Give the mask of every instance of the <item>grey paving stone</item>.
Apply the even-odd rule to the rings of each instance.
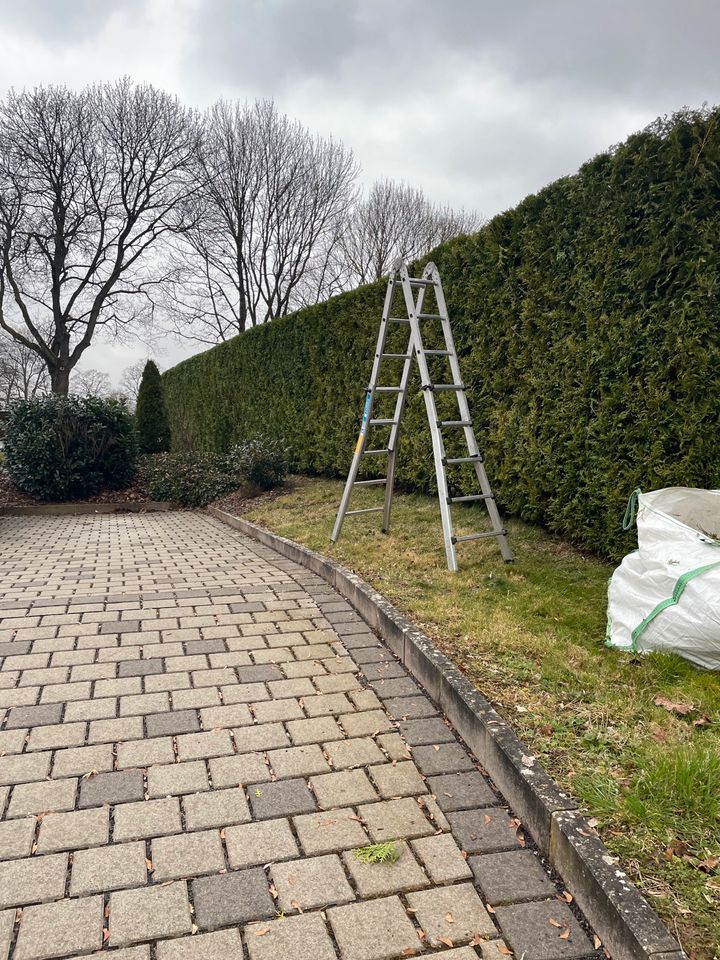
[[[319,675],[317,672],[312,675],[313,682],[321,695],[328,695],[360,688],[359,682],[356,676],[352,674]]]
[[[263,822],[257,822],[239,826],[228,827],[225,832],[225,840],[230,865],[235,868],[269,863],[294,858],[300,854],[288,821],[284,819],[276,819]]]
[[[260,820],[272,818],[292,816],[316,811],[316,800],[303,779],[290,779],[280,781],[264,783],[252,788],[249,793],[253,817]]]
[[[528,850],[519,850],[511,852],[474,856],[469,859],[469,865],[486,900],[493,906],[519,902],[524,900],[549,899],[555,895],[555,888],[534,853]]]
[[[486,937],[496,935],[496,930],[491,918],[472,884],[467,883],[408,893],[407,900],[410,908],[414,909],[416,919],[426,935],[428,944],[435,947],[441,947],[444,941],[449,940],[456,945],[469,942],[476,937]]]
[[[429,886],[429,880],[414,858],[408,846],[402,841],[396,841],[396,850],[399,855],[393,862],[379,863],[367,863],[358,858],[358,850],[345,851],[342,855],[346,867],[361,897],[368,898],[421,889]]]
[[[237,668],[238,677],[241,684],[284,680],[282,673],[278,667],[270,664],[243,666]]]
[[[461,744],[455,742],[424,746],[415,746],[412,750],[412,756],[414,761],[424,775],[428,776],[447,773],[474,770],[475,766],[467,752]]]
[[[362,671],[365,677],[369,681],[375,681],[406,677],[407,674],[404,668],[398,663],[393,661],[378,663],[371,663],[363,665]]]
[[[425,836],[435,832],[435,827],[427,818],[418,804],[413,798],[383,801],[377,803],[359,806],[357,811],[366,824],[371,839],[376,842]]]
[[[405,761],[411,759],[412,756],[411,749],[398,733],[388,733],[379,735],[375,741],[388,756],[391,761]]]
[[[9,712],[5,725],[5,729],[10,729],[24,727],[35,727],[60,723],[62,717],[63,707],[62,703],[45,703],[35,706],[23,706],[13,707]]]
[[[441,835],[416,839],[411,842],[411,847],[422,863],[433,882],[439,884],[472,878],[472,871],[451,834],[441,834]]]
[[[459,844],[468,854],[497,852],[519,848],[516,836],[516,828],[512,823],[506,810],[499,808],[480,808],[482,809],[454,812],[447,815],[453,834]]]
[[[188,655],[220,653],[224,653],[227,649],[223,640],[218,638],[201,640],[192,640],[185,643],[185,650]]]
[[[150,946],[146,944],[132,947],[128,947],[114,950],[109,955],[112,960],[150,960]],[[94,956],[98,957],[104,957],[105,955],[101,953]],[[502,960],[502,958],[497,958],[497,960]]]
[[[109,945],[114,947],[166,937],[173,937],[191,933],[192,924],[186,882],[178,882],[169,884],[111,893],[110,898]]]
[[[118,805],[114,811],[114,819],[113,838],[116,842],[162,836],[181,832],[182,828],[179,800],[174,797]]]
[[[143,737],[143,723],[141,717],[131,717],[129,718],[113,718],[92,721],[89,726],[88,740],[89,744],[120,742],[139,739]]]
[[[398,720],[427,718],[438,715],[438,710],[429,698],[422,695],[406,696],[385,699],[384,705],[390,716]]]
[[[340,770],[385,762],[386,758],[377,746],[372,738],[365,737],[326,743],[324,747],[335,769]]]
[[[232,686],[226,686],[222,688],[223,698],[223,703],[227,705],[239,703],[248,703],[271,699],[265,684],[259,683],[249,683],[247,684],[236,684]]]
[[[284,727],[282,723],[261,724],[254,726],[237,728],[232,732],[238,753],[263,751],[289,746],[289,740]]]
[[[212,730],[204,732],[177,736],[177,743],[178,757],[180,761],[189,761],[204,758],[234,754],[230,733],[226,730]]]
[[[30,856],[36,822],[34,817],[28,817],[0,822],[0,860],[7,860]]]
[[[47,856],[34,856],[28,859],[0,862],[0,908],[20,906],[26,904],[39,903],[59,899],[64,895],[66,874],[69,854],[64,853]]]
[[[214,789],[210,792],[196,794],[184,797],[182,802],[187,830],[218,828],[245,822],[251,820],[248,804],[242,789],[235,787],[228,789]]]
[[[49,774],[51,754],[49,752],[31,754],[13,755],[0,758],[0,785],[10,785],[42,780]]]
[[[287,728],[294,745],[302,745],[343,739],[345,735],[334,718],[329,716],[309,719],[291,721],[287,723]]]
[[[10,948],[12,944],[16,911],[8,910],[0,912],[0,960],[8,960]]]
[[[8,818],[23,817],[27,815],[71,810],[74,808],[77,789],[77,777],[63,780],[47,781],[16,785],[13,789],[7,814]]]
[[[139,800],[144,797],[143,775],[140,770],[129,770],[129,771],[101,773],[83,780],[80,786],[79,807],[84,808],[102,805],[111,805]]]
[[[118,668],[118,677],[122,678],[126,677],[145,676],[155,674],[159,674],[164,672],[163,661],[160,659],[148,659],[146,660],[128,660],[120,662]]]
[[[180,734],[191,733],[199,731],[200,727],[196,711],[187,709],[188,710],[175,710],[171,712],[149,715],[145,717],[146,732],[148,737],[154,737],[166,735],[172,736]]]
[[[336,954],[324,923],[320,914],[309,914],[304,916],[292,915],[285,918],[248,926],[244,932],[245,940],[248,949],[250,960],[336,960]]]
[[[196,922],[202,928],[212,930],[233,924],[244,924],[250,921],[274,916],[276,908],[269,891],[267,879],[262,868],[255,868],[197,880],[192,883],[192,889]]]
[[[268,686],[272,698],[282,699],[283,698],[296,698],[315,695],[316,691],[310,679],[306,677],[304,678],[296,678],[269,682]],[[268,653],[275,653],[275,651],[268,651]]]
[[[172,737],[158,737],[149,739],[144,739],[119,743],[117,747],[117,768],[122,769],[135,767],[142,768],[155,764],[173,763],[175,759]]]
[[[263,754],[257,753],[249,753],[237,755],[210,759],[208,763],[213,786],[214,789],[226,787],[236,787],[242,784],[250,784],[271,780],[270,768],[265,762]]]
[[[368,841],[364,830],[352,810],[335,810],[330,812],[306,815],[293,818],[294,827],[304,851],[308,855],[323,854],[366,845]]]
[[[54,725],[46,725],[34,728],[31,732],[27,746],[27,751],[44,750],[83,745],[86,738],[86,722],[73,722]]]
[[[395,763],[387,763],[370,767],[369,772],[382,798],[391,798],[413,796],[428,792],[427,787],[415,764],[411,761],[402,761]]]
[[[362,803],[367,803],[377,800],[377,795],[370,781],[363,770],[350,770],[313,777],[309,780],[321,810],[335,807],[352,806]]]
[[[406,914],[399,897],[393,896],[340,907],[334,907],[326,912],[340,950],[343,960],[391,960],[423,950],[415,928]]]
[[[87,953],[102,946],[103,898],[98,896],[80,899],[28,907],[23,911],[14,956],[20,960],[38,960]]]
[[[307,745],[292,747],[268,752],[267,756],[275,773],[278,778],[299,777],[307,777],[331,772],[330,765],[323,755],[322,749],[316,743]]]
[[[300,860],[296,860],[272,865],[270,872],[271,878],[278,893],[278,902],[281,909],[286,912],[307,910],[326,906],[331,904],[346,903],[356,898],[347,880],[340,859],[334,855],[329,855]]]
[[[505,940],[517,957],[524,956],[528,960],[562,960],[587,956],[594,953],[591,943],[568,907],[554,899],[553,900],[496,907],[495,914]]]
[[[209,687],[194,689],[178,689],[174,690],[172,696],[174,713],[182,710],[213,706],[221,703],[219,693],[217,689]]]
[[[163,941],[157,944],[157,960],[221,960],[221,958],[242,957],[242,945],[239,932],[236,928],[209,933]],[[117,960],[114,954],[110,960]]]
[[[399,732],[411,746],[439,744],[445,742],[454,742],[455,738],[453,733],[439,717],[422,719],[402,721],[398,724]]]
[[[336,715],[344,714],[352,712],[354,708],[351,702],[343,692],[327,693],[304,698],[304,709],[309,717],[317,717],[335,714]]]
[[[428,778],[428,785],[432,793],[436,796],[438,804],[444,812],[448,812],[486,806],[497,805],[498,799],[486,779],[478,770],[472,771],[432,777]]]
[[[105,844],[109,841],[109,812],[106,807],[97,809],[49,814],[42,819],[39,832],[37,849],[39,853],[50,853]]]
[[[246,703],[237,703],[227,705],[204,708],[200,710],[203,728],[207,731],[217,728],[226,728],[253,724],[253,717]]]
[[[296,699],[288,698],[289,699],[262,701],[252,705],[253,711],[258,724],[262,724],[300,719],[305,717],[303,710]]]
[[[147,773],[148,793],[150,797],[159,797],[171,795],[179,795],[209,789],[206,766],[202,760],[189,762],[162,765],[149,768]]]
[[[366,710],[340,715],[339,720],[348,737],[355,737],[374,736],[381,733],[393,731],[394,727],[383,710]]]
[[[53,766],[53,778],[76,776],[93,775],[111,771],[113,767],[112,744],[100,744],[92,746],[62,749],[55,752]]]
[[[151,846],[154,869],[153,878],[156,882],[172,879],[215,873],[225,868],[223,851],[218,830],[210,830],[201,832],[161,837],[153,840]]]
[[[25,739],[29,732],[27,728],[17,728],[12,730],[5,730],[0,732],[0,755],[21,753],[25,744]]]
[[[72,897],[115,890],[143,886],[147,881],[146,852],[144,842],[134,842],[78,851],[74,854],[71,875],[70,894]]]

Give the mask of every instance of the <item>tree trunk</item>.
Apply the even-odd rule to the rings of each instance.
[[[54,394],[62,396],[67,396],[69,392],[70,369],[66,365],[56,366],[49,369],[51,384],[51,389]]]

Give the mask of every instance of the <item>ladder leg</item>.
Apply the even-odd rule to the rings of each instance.
[[[394,491],[394,481],[399,442],[400,426],[405,407],[409,380],[412,368],[414,352],[414,340],[411,331],[406,352],[407,359],[403,363],[403,369],[400,382],[400,391],[396,401],[394,417],[395,422],[390,431],[387,479],[383,512],[382,533],[389,534],[392,499]]]
[[[361,428],[348,475],[339,507],[331,537],[331,542],[337,542],[339,537],[358,471],[365,445],[368,426],[372,411],[373,400],[372,391],[368,388],[364,409]]]
[[[492,525],[494,531],[498,531],[497,538],[503,560],[507,563],[513,561],[514,557],[507,538],[499,511],[495,500],[492,491],[483,462],[477,462],[475,466],[478,482],[482,493],[489,497],[485,502]],[[478,445],[475,440],[475,448]]]

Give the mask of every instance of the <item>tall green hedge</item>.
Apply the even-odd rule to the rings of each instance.
[[[676,484],[716,487],[720,483],[720,108],[686,112],[659,121],[493,220],[477,234],[446,243],[432,254],[441,272],[479,437],[502,506],[510,513],[543,524],[575,542],[614,557],[630,546],[620,523],[627,496],[637,485],[647,489]],[[261,432],[287,440],[300,470],[341,476],[347,471],[358,429],[364,389],[371,365],[385,284],[362,288],[253,330],[176,366],[163,376],[174,444],[223,451],[238,438]],[[433,490],[432,460],[420,390],[409,399],[397,479],[408,488]]]

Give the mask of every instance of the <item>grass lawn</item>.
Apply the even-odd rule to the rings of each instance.
[[[507,525],[517,561],[509,566],[502,563],[495,541],[482,541],[458,546],[460,572],[451,575],[446,568],[436,499],[418,495],[396,495],[391,535],[381,535],[377,515],[347,518],[339,544],[328,541],[343,484],[338,481],[298,478],[278,498],[251,506],[247,518],[350,566],[395,603],[402,612],[423,628],[507,718],[560,784],[574,794],[597,823],[600,834],[694,960],[716,960],[720,955],[720,874],[715,858],[720,858],[720,676],[700,671],[676,657],[629,655],[604,647],[606,585],[613,566],[577,551],[540,530],[516,521]],[[457,511],[459,534],[481,529],[477,507]],[[377,492],[363,491],[353,499],[353,508],[379,502]],[[654,704],[657,697],[691,710],[683,714]]]

